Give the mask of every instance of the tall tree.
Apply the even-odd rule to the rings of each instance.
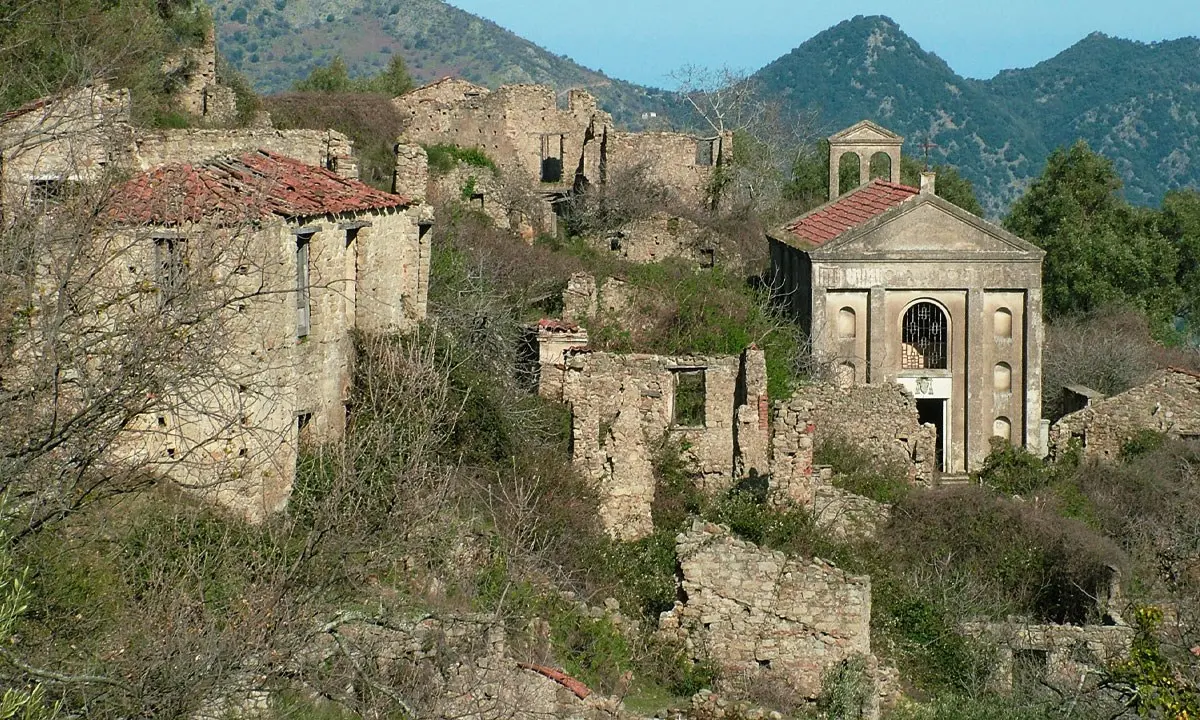
[[[1121,181],[1111,161],[1091,150],[1082,140],[1069,148],[1053,151],[1041,176],[1032,183],[1026,194],[1015,203],[1004,224],[1007,229],[1046,250],[1044,273],[1045,307],[1050,316],[1092,310],[1111,303],[1138,308],[1162,327],[1180,308],[1182,296],[1176,283],[1178,256],[1175,246],[1160,232],[1157,212],[1130,207],[1120,196]]]

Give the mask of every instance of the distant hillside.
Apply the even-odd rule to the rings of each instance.
[[[1000,215],[1031,179],[1040,173],[1050,150],[1080,137],[1116,161],[1127,185],[1127,198],[1138,203],[1157,203],[1168,188],[1200,184],[1200,40],[1186,39],[1148,45],[1094,34],[1054,58],[1029,69],[1007,71],[988,81],[962,78],[935,54],[927,52],[887,17],[856,17],[821,33],[756,73],[767,93],[781,97],[791,109],[817,108],[828,132],[868,117],[906,136],[905,153],[919,156],[926,137],[932,139],[931,162],[954,164],[974,185],[989,215]]]
[[[623,125],[637,126],[644,111],[662,112],[667,102],[664,92],[612,79],[545,50],[491,22],[436,0],[207,0],[214,10],[221,52],[265,94],[286,90],[314,66],[341,54],[355,77],[380,71],[394,52],[402,53],[415,79],[420,83],[452,74],[492,87],[507,83],[547,83],[562,90],[584,86],[600,98],[603,106]]]
[[[1200,186],[1200,39],[1191,38],[1148,44],[1093,34],[1056,56],[1031,68],[1004,72],[978,85],[1051,148],[1067,144],[1078,138],[1086,139],[1092,148],[1113,159],[1126,182],[1126,195],[1131,202],[1156,205],[1168,189],[1184,186]]]

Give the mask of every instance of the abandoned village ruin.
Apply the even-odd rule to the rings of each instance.
[[[146,317],[187,314],[189,288],[204,287],[215,305],[204,321],[223,338],[219,360],[191,385],[152,398],[104,459],[162,477],[255,523],[287,507],[303,446],[336,441],[348,432],[357,337],[412,332],[428,314],[432,251],[438,237],[434,205],[462,201],[521,242],[561,233],[565,202],[624,173],[639,172],[668,190],[678,207],[708,209],[714,176],[736,151],[732,135],[622,131],[587,91],[518,84],[492,90],[450,77],[392,99],[407,123],[395,146],[395,174],[390,193],[360,182],[353,144],[337,131],[275,129],[264,113],[248,127],[225,127],[238,112],[232,91],[217,84],[212,34],[203,49],[179,63],[195,68],[180,91],[179,104],[206,127],[146,130],[131,123],[129,91],[98,84],[34,102],[0,119],[0,223],[32,208],[49,217],[73,191],[112,181],[111,198],[95,230],[94,281],[126,293],[98,322],[113,333]],[[1069,387],[1070,412],[1053,424],[1043,416],[1042,249],[936,196],[934,174],[924,173],[918,188],[900,184],[902,137],[866,119],[829,137],[829,201],[767,233],[771,269],[764,275],[775,306],[803,329],[818,373],[789,397],[770,397],[765,352],[754,344],[732,355],[617,353],[591,347],[588,325],[623,321],[638,298],[621,278],[575,274],[562,292],[562,314],[526,327],[523,377],[531,391],[570,410],[570,463],[596,492],[598,521],[615,541],[634,542],[654,534],[655,455],[667,440],[679,447],[700,492],[710,497],[749,487],[775,506],[804,508],[834,538],[870,537],[886,522],[893,507],[835,486],[833,469],[814,462],[814,448],[825,439],[850,438],[879,463],[900,464],[912,485],[965,482],[1000,442],[1044,458],[1074,451],[1111,461],[1139,427],[1179,437],[1200,437],[1200,379],[1188,370],[1166,369],[1139,387],[1108,398],[1086,388]],[[899,695],[898,672],[871,652],[872,580],[818,558],[790,557],[735,537],[729,528],[697,519],[676,538],[678,600],[659,618],[658,633],[740,676],[781,682],[807,699],[819,696],[826,673],[853,658],[865,658],[872,683],[869,715]],[[993,683],[1012,689],[1015,658],[1036,659],[1041,680],[1069,685],[1130,648],[1133,634],[1103,589],[1105,625],[979,622],[964,631],[1002,647]],[[713,231],[666,210],[589,241],[597,250],[638,264],[681,258],[700,271],[727,262]],[[547,712],[582,712],[586,695],[541,669],[531,693]],[[457,162],[450,171],[431,173],[427,146],[481,149],[494,168]],[[55,257],[33,258],[34,293],[47,303],[55,293]],[[840,193],[840,165],[848,155],[859,159],[859,187]],[[489,637],[488,674],[510,660],[502,637]],[[593,697],[587,717],[624,717]],[[40,354],[35,331],[17,351],[32,360]],[[887,160],[885,177],[870,178],[872,160]]]

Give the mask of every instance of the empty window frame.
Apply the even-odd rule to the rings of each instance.
[[[565,152],[565,134],[543,134],[541,138],[541,181],[553,183],[561,182],[563,178],[563,171]]]
[[[165,307],[176,304],[183,291],[186,280],[186,239],[179,237],[155,237],[154,241],[155,247],[155,282],[158,289],[160,306]]]
[[[680,368],[672,370],[673,382],[673,425],[680,427],[705,427],[706,386],[705,370],[701,368]]]
[[[296,236],[296,296],[297,318],[297,337],[302,338],[309,336],[311,326],[310,270],[309,257],[312,234],[302,234]]]
[[[713,139],[701,139],[697,141],[696,146],[695,165],[703,167],[714,166],[716,157],[716,145],[717,141],[714,137]]]

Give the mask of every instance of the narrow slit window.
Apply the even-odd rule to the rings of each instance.
[[[155,245],[156,284],[159,290],[160,305],[164,307],[174,304],[183,290],[186,276],[185,252],[186,246],[185,240],[181,238],[169,238],[162,237],[154,239]]]
[[[296,274],[297,280],[296,287],[297,309],[297,336],[303,338],[308,336],[311,328],[310,282],[309,259],[309,254],[311,235],[298,235],[296,242]]]

